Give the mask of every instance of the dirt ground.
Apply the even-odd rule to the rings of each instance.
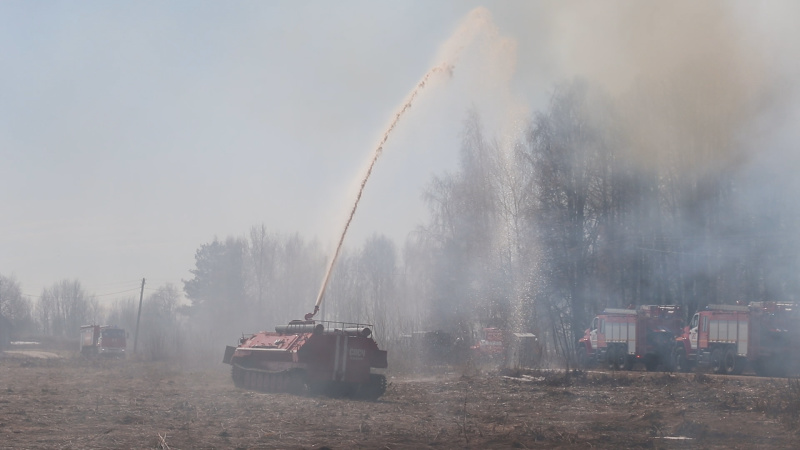
[[[0,448],[89,449],[93,448],[228,449],[268,448],[295,449],[546,448],[796,448],[798,415],[800,411],[800,385],[795,380],[636,372],[578,373],[566,378],[563,372],[478,373],[468,377],[456,373],[409,377],[391,376],[387,394],[376,402],[251,392],[235,388],[230,378],[230,366],[221,364],[202,370],[180,370],[169,364],[129,360],[90,360],[70,354],[57,358],[38,358],[23,354],[7,354],[0,358]]]

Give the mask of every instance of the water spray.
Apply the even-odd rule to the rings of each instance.
[[[452,78],[454,68],[462,52],[480,34],[493,27],[490,14],[487,9],[480,7],[471,11],[465,19],[450,37],[443,47],[444,54],[439,57],[444,61],[430,69],[421,79],[410,93],[383,134],[374,152],[366,173],[362,181],[356,198],[345,225],[334,254],[330,261],[315,304],[313,312],[304,315],[306,320],[311,320],[319,310],[325,294],[326,289],[332,270],[341,250],[347,232],[355,213],[367,182],[374,166],[381,154],[385,144],[401,118],[411,107],[419,93],[423,90],[432,78],[440,74],[446,74]]]
[[[331,273],[342,247],[345,237],[356,211],[364,190],[366,184],[371,174],[376,162],[382,153],[384,145],[402,117],[411,107],[417,96],[425,87],[431,77],[443,73],[452,77],[454,65],[449,63],[443,63],[434,67],[427,72],[411,92],[402,106],[396,113],[392,121],[382,136],[374,152],[366,173],[361,183],[354,203],[349,215],[333,256],[330,261],[314,307],[314,311],[305,315],[305,320],[311,320],[318,311],[322,302]]]

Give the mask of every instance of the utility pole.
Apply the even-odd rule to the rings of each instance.
[[[143,278],[142,281],[139,306],[138,310],[136,326],[134,340],[134,346],[133,351],[135,355],[137,349],[138,337],[139,325],[141,313],[143,294],[145,283],[145,278]]]

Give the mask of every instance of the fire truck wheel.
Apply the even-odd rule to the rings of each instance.
[[[729,348],[723,353],[722,364],[722,373],[727,374],[735,374],[737,367],[737,359],[735,351],[731,348]]]
[[[607,350],[607,358],[608,366],[609,370],[619,370],[618,360],[617,355],[617,350],[616,346],[610,346]]]
[[[609,366],[611,370],[630,370],[630,364],[628,360],[627,356],[623,348],[618,346],[614,346],[608,349]]]
[[[723,368],[723,353],[721,349],[717,348],[711,352],[711,368],[714,373],[719,374],[724,373]]]

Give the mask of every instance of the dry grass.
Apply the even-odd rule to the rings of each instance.
[[[422,379],[393,378],[385,396],[376,402],[258,393],[233,388],[228,366],[218,364],[203,370],[181,370],[168,364],[131,360],[68,358],[51,361],[0,360],[0,448],[141,448],[174,449],[217,448],[406,448],[670,448],[690,446],[696,448],[793,448],[795,436],[791,423],[796,423],[800,385],[797,381],[744,378],[731,379],[636,372],[595,373],[591,372],[518,371],[467,376],[429,375]],[[685,441],[668,440],[676,435],[692,439]]]

